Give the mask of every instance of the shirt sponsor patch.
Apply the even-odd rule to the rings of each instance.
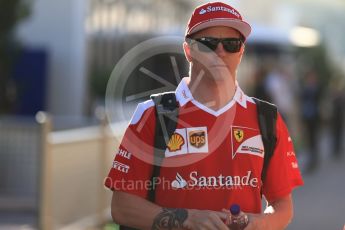
[[[207,153],[208,151],[208,142],[207,127],[195,127],[191,128],[187,128],[188,138],[188,153]]]
[[[292,161],[291,166],[293,169],[297,169],[298,167],[298,166],[297,162],[293,162]]]
[[[133,155],[131,153],[123,149],[119,149],[117,155],[121,156],[127,159],[131,159],[131,155]]]
[[[239,127],[233,126],[232,129],[232,134],[233,134],[231,139],[232,143],[232,158],[234,159],[237,154],[248,154],[258,156],[263,158],[264,156],[264,148],[261,135],[260,134],[259,130],[245,127]]]
[[[171,185],[172,187],[177,189],[181,188],[185,188],[183,187],[187,186],[187,183],[179,173],[177,173],[176,178],[174,181],[172,181]]]
[[[247,171],[246,174],[240,175],[222,175],[224,174],[210,176],[206,176],[200,175],[199,171],[191,171],[187,180],[182,177],[178,172],[176,175],[176,179],[172,181],[171,186],[176,189],[182,189],[186,187],[191,188],[196,187],[201,188],[205,187],[206,188],[225,188],[244,187],[246,186],[254,188],[259,188],[259,180],[252,171]]]
[[[192,128],[188,128],[176,129],[174,134],[171,137],[167,146],[165,153],[165,157],[171,157],[191,153],[208,153],[208,144],[207,127],[194,127]]]
[[[237,142],[241,142],[243,140],[244,136],[244,131],[242,129],[236,128],[233,130],[233,133],[234,137]]]
[[[295,157],[296,156],[294,151],[287,151],[287,157],[293,157],[291,156]]]
[[[205,138],[205,132],[202,130],[197,130],[195,131],[191,131],[188,133],[189,139],[190,144],[195,147],[198,148],[200,148],[205,145],[206,141]]]
[[[180,155],[186,154],[188,150],[187,147],[186,129],[176,129],[174,133],[171,137],[168,144],[165,154],[166,157],[170,157]]]
[[[181,150],[182,146],[185,144],[185,140],[184,140],[183,136],[178,133],[174,133],[171,137],[167,146],[170,152],[175,152]]]
[[[124,164],[117,161],[114,161],[113,164],[113,168],[119,171],[124,173],[128,173],[128,172],[130,168],[130,166]]]

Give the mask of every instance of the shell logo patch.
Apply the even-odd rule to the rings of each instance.
[[[174,133],[170,139],[169,142],[167,146],[170,152],[175,152],[181,150],[181,148],[185,142],[183,137],[178,133]]]
[[[241,142],[243,140],[244,136],[244,131],[241,129],[235,128],[233,131],[234,137],[237,142]]]
[[[205,131],[201,130],[197,130],[195,131],[191,131],[188,133],[189,139],[190,144],[195,147],[198,148],[200,148],[204,146],[206,142],[206,138]]]

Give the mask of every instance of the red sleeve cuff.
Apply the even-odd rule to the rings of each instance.
[[[284,188],[276,192],[270,193],[266,193],[264,194],[267,200],[267,201],[272,202],[276,200],[284,197],[291,193],[294,189],[298,187],[303,185],[304,183],[302,179],[294,179],[291,184],[291,186],[287,187]]]

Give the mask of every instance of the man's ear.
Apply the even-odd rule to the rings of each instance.
[[[238,54],[238,57],[239,59],[238,58],[239,62],[237,63],[238,65],[241,61],[245,50],[245,46],[244,43],[241,47],[240,51],[236,54]]]
[[[238,53],[240,60],[242,59],[245,49],[245,45],[243,44],[241,47],[240,51]]]
[[[183,43],[183,47],[185,55],[185,56],[188,62],[191,62],[192,60],[190,47],[188,43],[186,42]]]
[[[240,54],[242,57],[245,50],[245,45],[244,43],[241,47],[240,52]]]

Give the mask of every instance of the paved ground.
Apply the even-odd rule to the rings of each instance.
[[[6,212],[2,211],[1,213],[0,211],[0,230],[31,230],[38,229],[33,226],[37,226],[35,222],[36,220],[36,213],[32,212],[25,211],[19,212]]]
[[[295,190],[294,195],[294,200],[295,212],[294,219],[288,229],[291,230],[307,230],[311,229],[320,230],[342,230],[345,224],[345,160],[337,161],[333,161],[329,159],[324,159],[323,163],[320,170],[311,175],[304,175],[304,179],[305,185],[302,187]]]
[[[343,230],[345,223],[345,152],[343,153],[343,157],[337,160],[332,157],[330,149],[330,135],[325,131],[320,137],[319,147],[321,154],[321,164],[317,171],[312,174],[304,174],[303,176],[305,184],[304,186],[295,190],[293,194],[294,198],[294,202],[295,212],[293,221],[288,228],[288,230],[307,230],[311,229],[316,230]],[[300,160],[302,167],[303,167],[304,160],[303,153]]]

